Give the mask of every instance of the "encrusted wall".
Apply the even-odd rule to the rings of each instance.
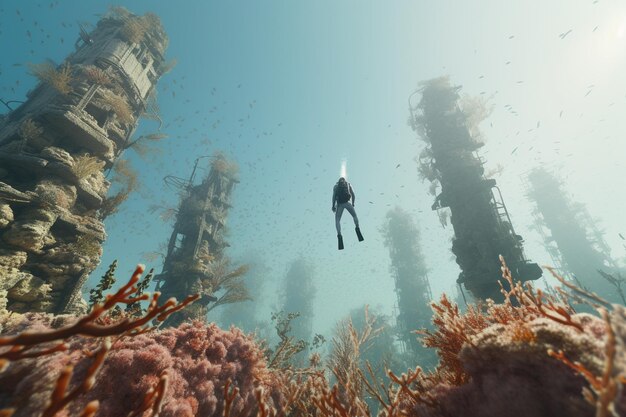
[[[0,303],[12,311],[75,312],[84,306],[80,290],[88,275],[99,263],[102,243],[106,237],[102,219],[113,209],[106,195],[110,185],[104,175],[127,146],[140,117],[148,108],[157,81],[162,73],[167,39],[158,19],[155,15],[136,16],[119,7],[106,15],[90,33],[82,30],[74,52],[60,65],[41,65],[32,69],[41,82],[29,94],[26,102],[0,119]]]

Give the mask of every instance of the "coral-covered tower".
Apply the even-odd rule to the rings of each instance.
[[[33,66],[33,72],[41,81],[28,95],[27,101],[0,119],[0,297],[12,311],[72,312],[82,306],[81,288],[90,272],[98,265],[105,234],[102,220],[111,209],[114,202],[106,197],[110,184],[105,178],[103,171],[112,167],[116,159],[127,146],[140,116],[149,110],[156,83],[163,72],[165,51],[168,39],[156,15],[136,16],[118,7],[100,20],[94,30],[89,33],[82,28],[75,50],[60,66],[49,63]]]
[[[421,100],[412,113],[412,124],[429,146],[420,157],[420,168],[424,177],[441,186],[441,192],[436,197],[433,210],[449,207],[454,231],[452,250],[461,269],[458,280],[476,297],[483,299],[490,298],[498,300],[502,298],[497,281],[501,278],[499,255],[503,255],[515,277],[524,280],[533,280],[541,277],[541,270],[537,264],[528,262],[523,254],[522,237],[515,232],[507,209],[495,180],[484,178],[483,162],[474,152],[483,145],[469,129],[469,115],[459,107],[459,87],[450,85],[447,78],[438,78],[424,83]]]
[[[527,175],[528,182],[527,193],[530,200],[537,206],[533,213],[536,227],[544,239],[544,245],[551,256],[556,267],[563,276],[611,301],[619,302],[615,288],[599,274],[598,270],[613,273],[618,269],[615,263],[610,256],[610,249],[604,240],[603,234],[596,226],[583,205],[572,202],[563,189],[562,184],[555,176],[543,168],[536,168]]]
[[[418,356],[422,365],[427,358],[427,352],[414,333],[417,330],[425,329],[430,327],[432,312],[430,306],[432,295],[425,262],[421,249],[419,239],[419,230],[411,218],[410,214],[399,208],[395,208],[387,213],[386,220],[382,229],[385,245],[389,248],[391,264],[390,271],[394,279],[398,310],[397,325],[398,334],[404,352],[408,350],[414,355]]]
[[[242,296],[245,289],[238,280],[232,280],[244,272],[240,269],[233,272],[228,272],[229,262],[223,251],[230,245],[224,239],[226,220],[231,207],[230,200],[235,184],[239,182],[236,175],[236,166],[219,153],[212,158],[211,167],[209,173],[200,184],[194,185],[194,180],[198,164],[198,159],[189,180],[183,183],[183,196],[179,206],[173,231],[169,241],[162,272],[156,276],[157,290],[161,291],[163,299],[174,297],[179,301],[192,294],[200,294],[201,298],[189,307],[170,317],[167,324],[175,325],[188,318],[204,320],[209,309],[208,304],[214,302],[212,308],[218,303],[241,301],[238,297]],[[227,292],[218,299],[214,294],[223,288]]]

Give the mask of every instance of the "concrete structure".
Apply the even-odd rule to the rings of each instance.
[[[457,283],[461,283],[477,298],[499,300],[503,298],[497,281],[501,278],[499,255],[503,255],[515,278],[523,280],[535,280],[543,274],[537,264],[527,261],[523,252],[523,238],[515,232],[506,206],[495,180],[484,178],[483,162],[474,152],[483,145],[475,136],[468,125],[469,116],[458,105],[460,87],[450,85],[446,77],[425,82],[420,102],[412,113],[412,124],[429,146],[420,158],[421,169],[424,176],[441,187],[441,192],[436,197],[432,210],[449,208],[455,235],[451,249],[461,270]]]
[[[128,144],[141,115],[149,111],[156,83],[164,68],[164,55],[168,39],[155,15],[136,16],[119,7],[100,20],[94,30],[89,33],[82,29],[74,52],[60,65],[42,65],[32,69],[41,81],[29,94],[26,102],[3,117],[0,126],[0,295],[9,310],[67,313],[79,310],[84,306],[80,291],[88,275],[99,263],[102,243],[106,236],[102,220],[113,208],[111,199],[106,199],[110,183],[105,179],[104,170],[110,169]]]

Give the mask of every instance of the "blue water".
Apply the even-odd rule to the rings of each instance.
[[[147,210],[153,205],[176,207],[176,192],[163,186],[162,178],[169,174],[187,178],[195,158],[221,150],[239,163],[241,182],[235,190],[229,220],[229,254],[236,264],[260,259],[267,268],[265,287],[257,297],[264,320],[279,307],[283,278],[291,262],[302,256],[315,268],[314,331],[328,334],[337,320],[366,302],[392,315],[396,298],[389,270],[389,255],[379,233],[388,209],[399,205],[411,214],[422,231],[422,243],[434,296],[444,291],[453,293],[458,270],[450,251],[451,227],[444,228],[430,208],[433,198],[418,177],[414,160],[424,145],[408,127],[408,98],[421,81],[446,74],[469,95],[487,98],[494,111],[481,125],[487,169],[504,168],[497,177],[518,233],[525,237],[527,255],[541,265],[551,262],[532,226],[532,205],[523,194],[523,175],[534,166],[545,165],[558,171],[573,199],[587,205],[591,214],[601,220],[614,258],[623,264],[625,251],[618,233],[625,231],[623,180],[626,176],[624,112],[626,105],[625,53],[626,6],[616,1],[585,2],[557,1],[397,2],[330,1],[232,1],[127,1],[122,4],[137,15],[150,11],[160,16],[171,41],[166,56],[179,64],[157,84],[166,140],[158,143],[145,161],[129,150],[125,155],[139,172],[142,186],[106,223],[108,236],[102,261],[85,290],[94,284],[112,259],[118,259],[120,280],[139,261],[160,270],[160,259],[146,261],[148,253],[162,251],[173,226]],[[60,63],[73,49],[80,21],[89,29],[107,9],[106,2],[29,2],[4,0],[0,5],[0,98],[20,101],[35,84],[25,64],[50,58]],[[345,232],[346,249],[338,253],[330,198],[343,159],[347,159],[347,175],[356,193],[356,206],[365,240],[360,244],[352,233]],[[138,134],[154,132],[158,124],[142,120]],[[350,217],[345,216],[343,225],[350,232]]]

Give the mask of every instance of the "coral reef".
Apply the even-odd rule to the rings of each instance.
[[[610,305],[592,294],[563,283],[598,307],[601,316],[573,312],[562,289],[561,300],[514,281],[503,261],[503,303],[490,302],[471,307],[464,313],[444,295],[439,303],[433,303],[434,329],[423,332],[425,346],[436,349],[441,362],[433,372],[425,372],[418,367],[400,375],[388,370],[388,381],[382,381],[368,362],[362,363],[362,353],[380,332],[367,314],[359,331],[350,320],[343,322],[334,339],[327,371],[320,367],[319,355],[313,354],[308,368],[275,368],[267,361],[264,350],[251,337],[234,328],[223,330],[214,325],[191,320],[162,331],[148,324],[153,318],[160,322],[199,297],[194,296],[177,305],[173,299],[158,307],[158,294],[153,295],[147,311],[139,317],[108,315],[116,304],[130,304],[151,298],[146,294],[139,295],[138,281],[144,269],[139,267],[127,285],[95,305],[89,314],[81,318],[34,313],[24,315],[0,313],[3,335],[0,339],[0,406],[13,408],[1,410],[2,415],[25,416],[120,416],[238,416],[384,417],[511,416],[618,416],[626,413],[626,395],[624,391],[626,360],[626,308]],[[378,414],[373,413],[367,397],[379,403]]]
[[[97,400],[99,404],[98,416],[121,416],[140,407],[144,394],[159,381],[160,375],[167,371],[168,383],[160,416],[223,415],[223,387],[229,379],[239,390],[239,398],[233,407],[233,412],[239,412],[255,403],[254,390],[268,375],[263,353],[250,338],[238,330],[224,331],[212,324],[208,325],[200,322],[189,322],[178,327],[121,339],[112,343],[95,383],[88,393],[71,403],[67,411],[69,415],[78,415],[89,402]],[[83,377],[93,360],[82,353],[85,349],[95,350],[97,342],[82,337],[77,337],[69,341],[67,351],[45,356],[22,360],[10,366],[0,377],[0,391],[11,399],[11,405],[19,409],[13,416],[29,416],[36,415],[46,408],[56,380],[65,366],[73,364],[75,379],[71,387]],[[28,315],[29,320],[37,319],[35,315]]]
[[[501,289],[506,299],[503,304],[488,303],[484,306],[472,307],[464,314],[444,296],[440,302],[433,304],[436,332],[425,332],[425,344],[438,350],[440,364],[435,373],[423,377],[418,392],[429,401],[417,400],[410,409],[417,416],[495,416],[505,414],[511,416],[594,416],[594,408],[597,416],[623,415],[625,396],[614,389],[607,393],[607,387],[620,385],[626,355],[624,334],[620,332],[620,337],[609,337],[615,330],[623,327],[626,322],[623,307],[613,306],[611,317],[601,308],[604,319],[584,313],[576,314],[569,305],[532,288],[529,284],[514,283],[509,270],[502,259],[504,277],[511,289]]]

